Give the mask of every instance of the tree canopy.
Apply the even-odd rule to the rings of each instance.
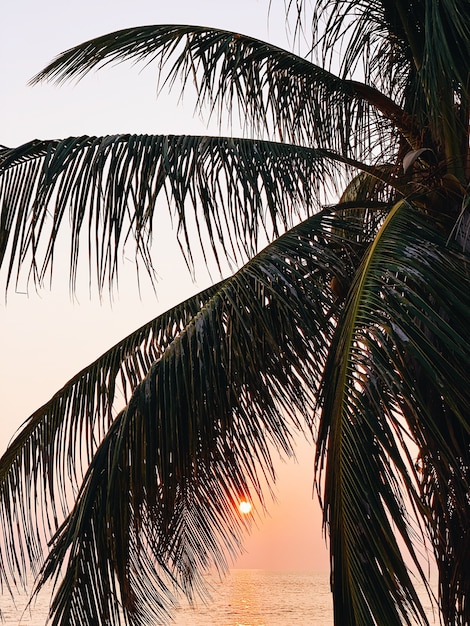
[[[16,148],[0,148],[0,268],[8,290],[25,276],[38,288],[57,266],[60,241],[70,244],[70,287],[75,288],[79,266],[87,264],[100,293],[117,282],[124,247],[133,246],[138,265],[152,277],[155,270],[152,245],[160,212],[168,207],[189,268],[196,248],[221,267],[228,258],[234,273],[136,330],[71,379],[27,420],[0,460],[0,505],[3,539],[0,549],[0,580],[8,587],[34,569],[38,591],[48,580],[58,580],[50,610],[53,625],[166,623],[178,591],[192,598],[203,590],[203,573],[213,566],[223,573],[241,546],[247,522],[236,508],[241,496],[263,498],[274,478],[273,450],[292,454],[294,431],[303,430],[316,441],[315,475],[330,547],[334,620],[338,626],[428,623],[410,567],[426,582],[419,555],[424,543],[430,544],[439,575],[439,609],[445,625],[470,624],[469,528],[470,406],[469,111],[470,5],[466,0],[412,1],[317,0],[309,23],[303,1],[285,3],[287,14],[294,15],[299,33],[312,35],[311,54],[302,56],[238,33],[187,25],[163,25],[129,28],[88,41],[57,56],[33,81],[78,79],[92,70],[127,60],[154,64],[161,84],[196,85],[197,104],[221,115],[239,115],[255,137],[129,135],[36,140]]]

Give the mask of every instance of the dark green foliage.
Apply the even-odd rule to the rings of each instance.
[[[170,25],[128,29],[87,42],[60,55],[34,80],[80,78],[90,70],[126,60],[156,62],[158,80],[167,84],[195,82],[199,106],[242,115],[259,139],[143,136],[74,137],[61,141],[35,141],[15,149],[0,149],[0,259],[6,288],[25,278],[39,287],[55,266],[56,244],[69,236],[71,289],[85,253],[99,292],[116,284],[123,247],[132,241],[138,262],[153,276],[152,244],[158,232],[158,214],[166,203],[176,224],[178,241],[192,269],[194,244],[221,267],[226,259],[236,273],[143,326],[82,371],[28,419],[0,462],[0,507],[3,523],[0,576],[5,584],[25,579],[29,566],[36,572],[38,589],[61,573],[50,613],[53,625],[166,622],[177,593],[204,594],[202,574],[211,566],[223,572],[239,550],[247,522],[237,513],[238,498],[251,495],[261,501],[275,478],[272,452],[293,455],[292,433],[300,429],[316,439],[316,477],[330,543],[335,624],[345,626],[427,624],[409,567],[425,580],[418,556],[426,537],[439,571],[439,605],[443,624],[463,626],[470,623],[469,544],[470,382],[469,135],[470,4],[463,0],[380,1],[318,0],[312,14],[313,48],[318,64],[244,35],[206,28]],[[287,13],[295,12],[298,30],[306,34],[306,5],[287,2]],[[335,72],[331,62],[342,44],[341,67]],[[333,206],[323,206],[333,192],[340,198]],[[125,407],[117,405],[117,388],[124,392]],[[49,554],[43,555],[44,538],[51,541]]]

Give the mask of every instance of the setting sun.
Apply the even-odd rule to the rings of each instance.
[[[241,501],[239,504],[239,509],[240,513],[245,514],[249,514],[252,510],[252,505],[250,502],[246,501]]]

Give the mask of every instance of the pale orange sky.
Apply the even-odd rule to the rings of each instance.
[[[175,109],[175,98],[168,104],[156,105],[154,72],[140,74],[129,65],[85,79],[77,87],[26,86],[27,81],[60,51],[88,38],[120,28],[153,23],[191,23],[211,25],[240,31],[279,43],[285,37],[282,9],[267,19],[268,0],[242,0],[236,3],[220,0],[185,0],[170,3],[162,0],[85,0],[79,4],[54,0],[11,2],[3,6],[0,60],[0,78],[4,87],[0,144],[14,146],[35,138],[58,138],[76,134],[203,132],[205,127],[193,115],[193,101],[188,94],[185,108]],[[30,413],[44,402],[74,374],[121,338],[168,307],[207,285],[209,277],[201,270],[198,285],[192,284],[174,241],[167,241],[157,260],[157,269],[161,278],[157,301],[149,289],[144,288],[142,301],[138,299],[133,271],[124,276],[119,296],[112,309],[106,301],[100,308],[97,301],[90,303],[86,291],[79,296],[80,305],[70,303],[65,275],[58,275],[52,293],[30,294],[10,292],[7,305],[0,299],[0,379],[2,410],[0,446],[4,451],[8,439]],[[313,470],[313,449],[302,443],[298,451],[299,463],[279,463],[278,501],[269,507],[270,516],[263,521],[246,542],[246,554],[237,561],[236,567],[286,569],[327,569],[328,558],[321,530],[319,506],[312,496]],[[69,262],[64,253],[64,266]]]

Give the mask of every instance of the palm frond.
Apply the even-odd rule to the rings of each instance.
[[[457,285],[466,277],[466,259],[456,251],[447,248],[442,229],[433,225],[409,204],[399,203],[385,221],[353,284],[324,375],[322,398],[322,416],[317,457],[317,472],[325,470],[325,520],[331,539],[335,620],[340,624],[410,623],[409,611],[426,624],[426,618],[410,579],[396,537],[397,530],[420,573],[420,567],[413,544],[414,531],[410,526],[410,502],[423,526],[429,528],[431,537],[442,537],[439,522],[431,514],[439,497],[447,498],[449,489],[453,492],[451,510],[468,511],[468,479],[462,475],[462,459],[468,456],[468,444],[457,448],[442,423],[452,411],[454,425],[463,441],[469,439],[468,406],[470,399],[467,386],[463,382],[470,363],[465,337],[469,323],[470,295],[458,293]],[[426,471],[439,478],[439,484],[453,485],[439,495],[434,490],[424,498],[413,452],[413,444],[426,456]],[[453,601],[466,596],[467,591],[452,587]],[[448,546],[436,550],[437,560],[442,559]],[[449,510],[449,499],[439,509]],[[460,536],[467,531],[460,525]],[[430,409],[430,397],[436,404]],[[460,516],[454,511],[454,521]]]
[[[57,528],[60,521],[70,511],[70,497],[76,494],[90,461],[104,436],[115,418],[117,403],[126,401],[154,362],[219,287],[214,285],[147,323],[122,340],[70,380],[45,404],[29,417],[0,460],[0,505],[2,519],[17,520],[18,524],[2,523],[3,541],[0,553],[1,579],[6,582],[10,572],[17,572],[22,580],[26,580],[28,565],[33,566],[33,571],[41,562],[44,543]],[[37,509],[33,503],[44,502],[44,509]]]
[[[249,262],[241,271],[191,302],[197,311],[180,332],[167,335],[156,361],[147,367],[145,378],[134,387],[127,407],[112,422],[90,464],[75,506],[56,536],[38,586],[59,573],[62,563],[67,564],[52,609],[55,623],[95,624],[118,618],[120,604],[131,623],[146,623],[148,591],[155,582],[155,619],[171,605],[174,591],[182,587],[190,596],[201,587],[200,572],[212,564],[223,571],[227,566],[226,551],[233,555],[239,550],[243,525],[236,508],[240,496],[256,496],[264,504],[263,485],[276,479],[271,450],[292,456],[292,428],[311,429],[314,392],[318,386],[336,316],[335,297],[329,286],[333,274],[347,282],[347,264],[359,251],[354,225],[350,224],[350,240],[336,236],[334,226],[339,219],[329,212],[313,217],[287,233]],[[62,444],[66,427],[75,417],[62,411],[65,403],[55,403],[54,420],[65,429],[50,436],[49,449]],[[6,516],[14,514],[18,494],[6,470],[2,483],[9,485],[2,505]],[[35,485],[47,459],[37,460],[35,474],[25,474],[23,494],[35,496]],[[31,530],[33,515],[29,499],[20,511],[26,537]],[[50,466],[50,498],[54,498],[54,465]],[[6,536],[8,548],[15,554],[14,537]],[[82,404],[87,406],[87,394],[81,390]],[[132,370],[132,364],[122,363],[121,370]],[[75,450],[70,448],[66,453],[71,462]],[[93,398],[101,392],[95,387],[90,392]],[[119,347],[111,351],[118,361]],[[17,448],[16,458],[26,457]],[[170,312],[166,320],[178,319]]]
[[[196,86],[199,106],[207,103],[223,117],[225,111],[239,110],[243,121],[250,122],[259,134],[266,132],[271,136],[273,129],[284,140],[309,146],[320,146],[360,160],[369,155],[371,146],[380,142],[382,153],[390,154],[394,139],[390,132],[392,126],[399,129],[405,136],[416,138],[416,129],[411,118],[392,100],[372,86],[342,79],[321,67],[273,45],[233,32],[194,26],[160,25],[138,27],[119,31],[88,41],[61,54],[34,78],[33,82],[51,78],[59,82],[82,77],[91,70],[129,59],[147,64],[154,62],[163,74],[162,81],[171,85],[180,77],[183,86],[190,82]]]
[[[2,207],[0,218],[0,264],[7,264],[6,283],[18,281],[24,265],[31,279],[40,285],[52,269],[57,241],[63,231],[70,240],[70,283],[75,287],[81,248],[86,247],[88,265],[96,264],[96,282],[100,293],[107,282],[111,287],[117,279],[119,263],[126,246],[135,249],[136,261],[142,263],[152,277],[151,245],[154,231],[158,231],[159,197],[166,203],[176,224],[179,242],[190,266],[195,242],[190,240],[190,232],[196,230],[203,255],[210,245],[217,261],[221,252],[233,259],[252,257],[264,239],[269,240],[318,209],[318,184],[329,178],[333,181],[338,169],[334,154],[285,144],[230,138],[119,135],[104,137],[73,137],[60,141],[35,141],[2,154],[0,162],[0,200]]]

